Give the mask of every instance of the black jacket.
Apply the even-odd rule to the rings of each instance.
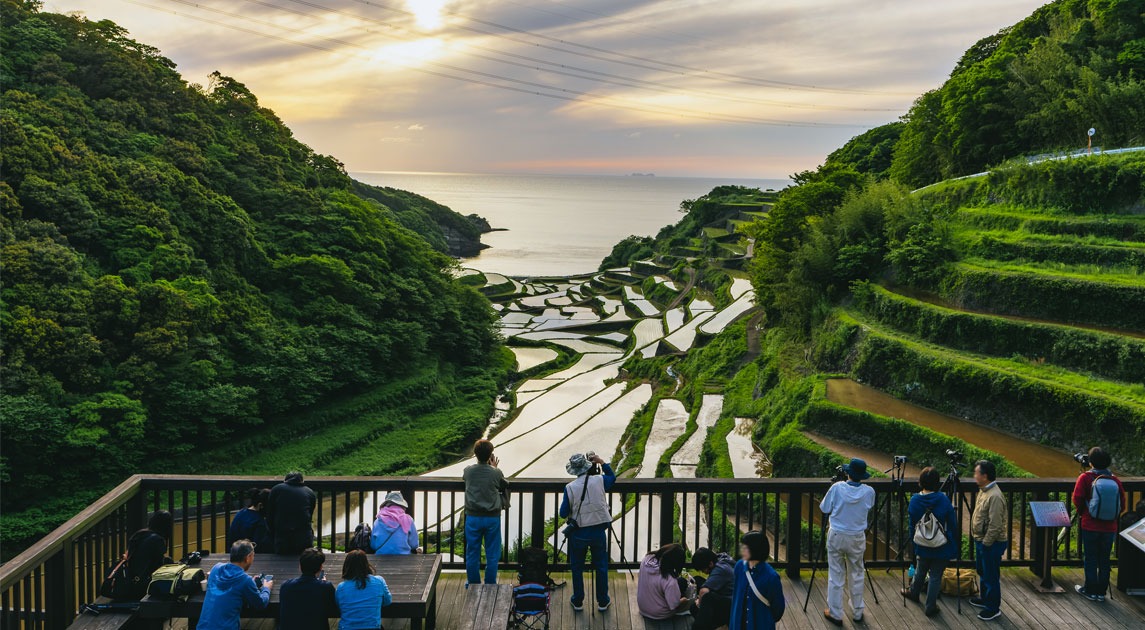
[[[167,541],[160,535],[145,528],[133,534],[129,540],[127,548],[128,560],[126,564],[127,573],[130,580],[129,595],[116,598],[120,601],[136,601],[145,596],[152,575],[161,565],[173,562],[167,555]]]
[[[301,475],[292,474],[287,476],[286,481],[273,487],[270,494],[266,508],[266,515],[275,543],[275,554],[296,554],[313,545],[312,517],[316,504],[316,494],[303,484]]]
[[[320,580],[313,576],[302,576],[285,582],[281,587],[279,596],[280,602],[278,630],[329,630],[329,619],[338,615],[338,609],[335,597],[335,588],[331,583]]]

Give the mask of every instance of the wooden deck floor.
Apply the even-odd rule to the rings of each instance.
[[[939,628],[958,629],[983,628],[1049,630],[1097,628],[1103,630],[1145,630],[1145,598],[1132,598],[1117,591],[1104,604],[1089,602],[1073,592],[1073,585],[1082,581],[1081,569],[1057,569],[1054,580],[1069,592],[1058,595],[1040,595],[1032,589],[1029,569],[1003,569],[1003,617],[986,623],[975,618],[977,610],[963,601],[960,615],[954,598],[940,599],[941,615],[931,619],[925,617],[920,606],[908,601],[905,607],[898,593],[901,579],[898,571],[888,574],[883,570],[871,570],[879,601],[876,605],[868,587],[866,619],[858,625],[847,618],[843,627],[865,629]],[[603,614],[587,606],[583,612],[573,612],[568,602],[571,584],[554,593],[551,610],[553,630],[642,630],[643,626],[636,608],[636,576],[630,572],[613,572],[609,582],[614,607]],[[825,605],[826,574],[822,571],[817,575],[807,614],[801,610],[811,573],[805,572],[801,583],[783,579],[788,608],[778,627],[802,630],[834,630],[834,626],[823,619],[821,612]],[[439,583],[438,629],[456,630],[462,627],[460,602],[464,602],[464,574],[444,573]],[[274,630],[272,620],[251,620],[243,623],[244,630]],[[385,624],[386,630],[407,630],[409,622],[390,620]],[[557,582],[569,580],[568,574],[554,574]],[[175,623],[172,630],[185,630],[185,623]],[[515,576],[505,573],[502,580],[509,582]],[[337,630],[337,621],[331,623],[331,630]]]

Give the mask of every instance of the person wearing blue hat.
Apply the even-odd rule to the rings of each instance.
[[[828,571],[827,606],[823,616],[837,627],[843,625],[843,591],[845,580],[849,579],[853,621],[862,621],[864,609],[864,560],[869,512],[875,504],[876,494],[873,488],[860,482],[870,477],[865,460],[854,458],[845,468],[848,479],[834,483],[824,497],[819,507],[830,519],[827,540]]]
[[[584,573],[587,558],[590,553],[595,574],[595,595],[599,612],[607,611],[611,604],[608,588],[608,571],[609,555],[607,535],[612,521],[611,510],[607,495],[617,478],[608,463],[594,453],[578,454],[571,455],[565,471],[577,478],[566,485],[559,511],[560,516],[567,519],[565,533],[567,537],[573,590],[571,604],[575,611],[583,610],[585,596]]]

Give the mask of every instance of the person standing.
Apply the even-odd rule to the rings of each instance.
[[[1078,476],[1072,495],[1072,501],[1079,515],[1080,542],[1082,546],[1085,585],[1075,585],[1075,591],[1092,601],[1103,602],[1109,586],[1111,569],[1110,556],[1118,530],[1118,520],[1127,504],[1127,497],[1120,480],[1110,472],[1111,456],[1101,447],[1092,447],[1088,453],[1090,469]]]
[[[583,576],[587,554],[591,553],[592,557],[598,610],[605,611],[611,604],[608,588],[608,570],[609,556],[607,534],[612,519],[607,493],[615,483],[616,477],[609,464],[594,453],[590,453],[591,459],[584,454],[577,453],[570,457],[565,471],[577,478],[566,485],[559,513],[562,518],[568,519],[568,526],[565,531],[568,541],[573,591],[570,602],[574,610],[582,611],[585,594]]]
[[[971,523],[971,535],[975,543],[976,568],[980,578],[981,596],[969,599],[971,605],[982,609],[977,616],[980,620],[994,620],[1001,616],[1000,567],[1001,560],[1008,546],[1007,520],[1008,512],[1006,500],[996,482],[996,466],[988,460],[980,460],[975,464],[974,479],[979,488]]]
[[[773,630],[784,615],[785,601],[779,576],[767,561],[771,549],[767,536],[757,530],[743,535],[740,548],[741,560],[736,564],[730,614],[728,625],[729,630]]]
[[[301,472],[289,472],[282,481],[271,489],[266,506],[266,517],[272,532],[274,543],[274,553],[292,555],[314,545],[314,536],[312,524],[313,514],[316,504],[316,495],[311,489],[304,485],[303,476]]]
[[[371,544],[376,555],[407,555],[420,552],[418,527],[412,516],[408,513],[409,505],[400,491],[388,492],[376,516],[371,533]]]
[[[463,472],[465,487],[465,557],[467,585],[481,582],[480,566],[482,543],[484,543],[486,561],[485,584],[496,584],[498,568],[501,553],[501,512],[505,507],[503,495],[509,486],[498,466],[499,460],[494,454],[494,445],[488,439],[480,439],[475,443],[474,452],[477,462],[465,468]]]
[[[341,615],[338,626],[338,630],[380,630],[382,626],[382,609],[392,603],[392,596],[384,579],[375,574],[368,555],[363,550],[355,550],[346,554],[342,574],[342,582],[336,587],[336,600]]]
[[[325,556],[321,550],[314,548],[308,548],[302,552],[299,561],[301,576],[283,583],[279,591],[280,609],[277,630],[329,630],[329,619],[338,615],[334,586],[326,580],[322,572]]]
[[[264,610],[268,605],[273,582],[265,581],[259,587],[253,578],[246,573],[253,563],[256,547],[248,540],[238,540],[230,548],[229,557],[230,563],[219,563],[211,569],[207,582],[206,592],[197,628],[201,630],[239,630],[241,623],[241,612],[244,606],[257,610]]]
[[[827,539],[828,572],[827,607],[824,611],[824,617],[836,626],[843,625],[843,591],[845,580],[849,578],[853,621],[862,621],[865,606],[864,599],[864,559],[869,512],[875,503],[875,489],[860,482],[870,477],[865,460],[855,458],[844,469],[849,479],[834,483],[821,501],[819,509],[830,518]]]
[[[694,570],[707,574],[707,579],[696,578],[698,589],[696,605],[694,630],[713,630],[728,624],[735,577],[736,562],[726,553],[716,553],[706,547],[699,547],[692,557],[692,566]]]
[[[921,471],[919,482],[921,492],[912,496],[908,507],[910,532],[914,533],[920,522],[926,521],[924,525],[937,524],[946,538],[946,543],[940,547],[926,546],[914,542],[914,551],[917,562],[917,568],[909,588],[903,590],[903,596],[919,603],[923,582],[929,580],[924,608],[926,616],[932,617],[938,614],[937,600],[941,587],[943,572],[949,562],[957,554],[957,538],[958,530],[956,514],[950,499],[940,491],[941,478],[935,467],[926,467]]]

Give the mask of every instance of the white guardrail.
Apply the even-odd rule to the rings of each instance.
[[[1106,150],[1096,147],[1091,150],[1081,149],[1069,152],[1041,154],[1025,158],[1028,165],[1047,161],[1089,157],[1089,156],[1122,154],[1141,151],[1145,151],[1145,146],[1132,147]],[[915,193],[946,182],[977,178],[982,177],[997,169],[994,169],[977,173],[944,180],[910,191]]]

